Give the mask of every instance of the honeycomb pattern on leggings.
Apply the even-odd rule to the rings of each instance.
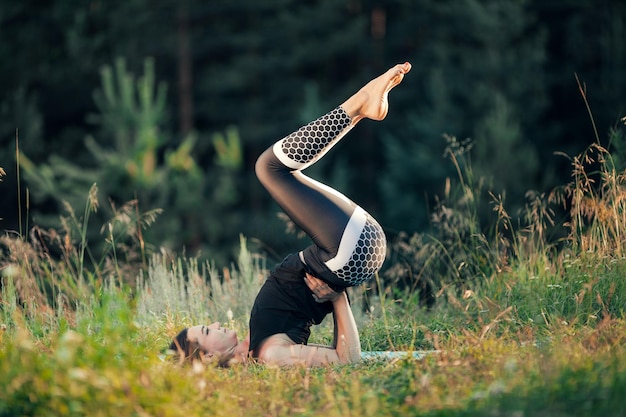
[[[341,107],[337,108],[323,116],[307,124],[283,139],[282,150],[290,159],[299,163],[307,163],[314,159],[325,148],[352,122],[347,114]]]
[[[386,238],[380,225],[369,215],[367,215],[367,220],[354,250],[348,263],[341,269],[333,272],[336,276],[350,286],[358,285],[370,279],[381,267],[385,259],[386,253]]]

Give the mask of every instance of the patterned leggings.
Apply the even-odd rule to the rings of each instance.
[[[380,225],[364,210],[339,192],[304,175],[301,171],[317,161],[351,129],[351,119],[342,108],[338,107],[329,113],[306,125],[277,142],[260,156],[256,164],[256,173],[258,178],[284,212],[313,240],[313,244],[300,252],[300,257],[310,273],[326,281],[336,289],[357,285],[371,278],[382,267],[386,252],[386,238]]]

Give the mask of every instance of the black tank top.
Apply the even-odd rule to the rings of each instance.
[[[311,291],[304,282],[305,266],[299,258],[298,253],[289,255],[273,269],[258,294],[251,311],[250,324],[250,349],[255,357],[260,345],[266,338],[275,334],[284,333],[297,344],[307,344],[310,334],[310,327],[315,324],[320,324],[327,314],[333,311],[332,302],[318,303],[313,299]]]

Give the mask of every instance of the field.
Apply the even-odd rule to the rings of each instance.
[[[0,416],[294,416],[383,416],[626,416],[626,266],[624,233],[626,222],[624,177],[611,166],[609,153],[593,145],[584,156],[574,160],[573,182],[547,200],[561,202],[567,197],[568,222],[560,226],[567,232],[559,240],[550,240],[545,233],[552,218],[546,205],[529,205],[526,225],[516,228],[494,198],[495,228],[488,235],[476,232],[439,238],[410,239],[406,250],[424,270],[440,272],[429,277],[435,303],[425,307],[418,289],[385,276],[350,292],[364,350],[437,350],[421,359],[365,361],[360,364],[316,369],[271,367],[255,364],[219,368],[211,364],[180,365],[164,353],[171,338],[184,326],[212,321],[225,322],[245,335],[248,311],[269,266],[264,258],[248,251],[246,239],[242,237],[238,263],[224,267],[178,255],[143,255],[139,229],[126,224],[123,246],[118,245],[123,218],[113,219],[103,235],[111,249],[95,263],[82,233],[94,203],[88,197],[84,213],[79,216],[70,211],[58,232],[36,229],[27,237],[18,234],[2,236],[0,335]],[[452,206],[461,221],[452,230],[475,230],[475,206]],[[327,343],[332,337],[329,322],[315,328],[312,342]],[[583,168],[590,157],[602,168],[591,177]],[[466,175],[460,175],[462,192],[477,195]],[[439,248],[436,259],[422,256],[426,249]]]

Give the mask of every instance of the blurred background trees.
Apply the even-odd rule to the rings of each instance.
[[[95,237],[118,206],[134,199],[139,210],[163,209],[145,239],[155,246],[221,261],[231,259],[238,249],[240,233],[249,238],[249,245],[276,260],[303,244],[295,234],[287,234],[276,207],[253,176],[255,157],[275,140],[336,106],[365,82],[397,62],[410,61],[414,66],[403,87],[391,92],[391,111],[385,123],[362,122],[327,158],[311,169],[311,175],[344,191],[380,219],[392,240],[402,232],[413,233],[431,228],[430,211],[445,196],[447,179],[456,177],[453,164],[443,156],[451,136],[467,146],[475,178],[495,194],[505,196],[504,203],[513,216],[524,204],[527,190],[544,191],[569,180],[569,160],[554,153],[578,154],[597,138],[576,82],[576,74],[584,85],[601,143],[624,153],[624,141],[608,144],[608,131],[623,129],[617,122],[626,114],[626,3],[615,0],[546,1],[448,0],[268,0],[214,1],[180,0],[55,0],[44,3],[28,0],[0,3],[0,164],[7,174],[1,184],[0,228],[19,231],[18,195],[31,224],[57,228],[64,201],[81,208],[92,183],[98,183],[100,208],[90,233]],[[16,141],[22,158],[22,186],[17,188]]]

